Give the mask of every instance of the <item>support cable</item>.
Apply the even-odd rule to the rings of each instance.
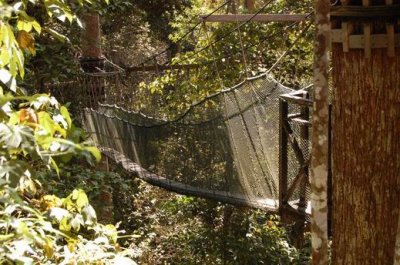
[[[185,58],[184,58],[176,63],[174,64],[178,64],[188,60],[188,59],[192,58],[196,55],[208,49],[213,45],[219,42],[227,37],[231,35],[239,29],[237,28],[240,28],[249,23],[259,14],[272,2],[275,0],[270,0],[261,8],[252,16],[250,18],[228,32],[211,43],[199,50],[193,53],[192,56]]]
[[[143,62],[139,63],[139,65],[141,65],[153,60],[154,59],[170,50],[173,46],[173,45],[174,44],[170,44],[168,47],[152,56],[151,57],[144,60]],[[202,24],[202,21],[199,21],[192,27],[174,43],[175,45],[183,40],[190,34],[200,25]],[[214,14],[220,10],[233,0],[228,0],[221,5],[205,16],[204,18],[207,18]],[[129,69],[130,67],[126,68]]]
[[[246,55],[244,50],[244,46],[242,37],[242,33],[240,28],[239,26],[239,22],[238,17],[236,11],[235,13],[235,17],[236,21],[237,29],[239,36],[239,37],[241,48],[242,57],[244,65],[245,71],[245,75],[247,79],[249,77],[247,61]]]
[[[277,60],[266,72],[267,74],[269,73],[277,67],[285,57],[292,49],[297,43],[300,39],[307,31],[310,27],[311,27],[312,23],[309,23],[300,33],[292,43],[287,49]]]

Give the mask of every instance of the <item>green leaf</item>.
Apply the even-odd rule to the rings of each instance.
[[[80,190],[74,190],[72,193],[72,199],[77,201],[76,202],[78,212],[81,212],[83,208],[89,204],[89,201],[87,196],[85,192],[84,191],[79,189]]]
[[[7,161],[0,164],[0,178],[4,178],[9,181],[10,181],[11,186],[16,187],[19,183],[20,178],[21,178],[30,167],[30,165],[26,162],[19,160],[9,160],[11,161]]]
[[[0,123],[0,144],[10,149],[16,149],[21,148],[21,151],[25,151],[33,155],[37,155],[37,146],[34,137],[33,131],[30,127],[19,125],[7,125],[3,123]]]
[[[84,224],[83,216],[80,214],[76,214],[74,218],[72,218],[70,222],[71,226],[75,231],[79,231],[82,224],[83,226]]]
[[[44,111],[42,111],[38,113],[39,121],[40,126],[47,132],[49,136],[53,136],[56,132],[60,133],[62,137],[66,137],[66,130],[65,130],[56,122],[51,118],[50,114]]]
[[[59,225],[59,229],[62,231],[69,232],[71,230],[71,226],[69,222],[69,218],[67,217],[63,217],[65,218],[62,218],[60,223]]]
[[[56,207],[52,207],[49,214],[51,218],[52,217],[54,218],[59,222],[61,222],[63,218],[67,218],[67,219],[71,217],[71,213],[67,210],[62,208]]]
[[[101,160],[101,153],[97,147],[85,147],[85,150],[89,151],[95,158],[97,162],[100,162]]]
[[[82,209],[82,213],[85,218],[86,221],[85,222],[86,225],[91,225],[95,223],[97,219],[96,213],[94,209],[91,205],[87,205]]]
[[[33,26],[34,25],[30,22],[23,19],[19,19],[17,23],[17,29],[21,31],[31,32],[30,31],[32,30]]]
[[[49,160],[53,169],[56,171],[57,176],[60,176],[60,171],[58,166],[54,159],[51,157],[50,156]]]
[[[67,123],[69,128],[71,128],[72,124],[72,121],[68,111],[66,107],[65,106],[61,106],[60,108],[60,112],[61,114],[64,118]]]
[[[16,235],[12,233],[11,233],[10,234],[0,235],[0,242],[2,241],[6,241],[10,239]]]

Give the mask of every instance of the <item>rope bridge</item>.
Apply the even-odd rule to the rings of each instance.
[[[99,104],[97,109],[87,108],[84,113],[85,127],[104,154],[119,163],[128,171],[153,185],[183,194],[206,198],[228,203],[275,211],[279,209],[280,125],[280,95],[295,92],[267,75],[262,75],[207,97],[191,106],[179,116],[172,120],[150,117],[140,113],[126,110],[115,105]],[[289,151],[287,172],[289,182],[295,180],[301,167],[294,151]],[[293,193],[288,202],[294,209],[298,209],[301,195],[300,191]],[[294,135],[300,135],[302,128],[292,122],[291,127]],[[308,151],[309,142],[304,140],[299,142],[299,147]],[[289,112],[296,113],[300,111],[297,105],[292,105]],[[305,153],[304,160],[308,160],[309,154]]]
[[[63,84],[63,90],[58,86],[57,91],[72,92],[77,85],[84,87],[87,94],[77,100],[76,95],[70,95],[79,106],[90,106],[83,111],[84,127],[94,141],[106,156],[121,164],[125,170],[153,185],[182,194],[216,200],[221,202],[275,211],[280,210],[284,207],[301,214],[310,213],[308,175],[308,163],[310,159],[308,135],[310,135],[309,114],[306,96],[292,97],[293,92],[299,96],[299,92],[281,84],[269,74],[277,66],[312,24],[308,24],[296,38],[291,45],[264,74],[250,78],[233,87],[224,89],[203,98],[173,117],[151,112],[145,114],[131,110],[133,94],[128,78],[134,67],[128,67],[125,71],[106,60],[86,68],[94,70],[82,74],[77,80]],[[241,36],[240,28],[249,22],[266,7],[269,2],[242,24],[237,21],[237,27],[192,54],[193,57],[209,48],[214,55],[213,45],[236,31],[239,33],[244,73],[248,76],[246,49]],[[215,58],[203,65],[213,66],[222,88],[223,81],[216,62],[221,59]],[[288,29],[294,26],[297,22],[286,26],[283,30],[265,38],[284,33]],[[158,65],[156,57],[152,57],[144,62],[153,61]],[[188,60],[191,57],[182,59],[178,63]],[[190,31],[202,24],[197,23]],[[190,32],[184,35],[179,41],[188,36]],[[187,77],[187,72],[183,72],[183,77]],[[166,53],[167,49],[156,55]],[[258,43],[246,47],[251,48]],[[154,109],[154,105],[146,107]]]

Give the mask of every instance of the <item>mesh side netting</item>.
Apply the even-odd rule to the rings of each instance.
[[[86,130],[92,134],[94,140],[104,151],[135,171],[139,177],[156,185],[186,194],[212,198],[226,202],[230,202],[270,209],[278,209],[279,184],[279,95],[294,92],[271,78],[264,76],[243,83],[239,86],[216,95],[195,104],[181,116],[171,121],[164,118],[153,118],[143,114],[125,110],[114,105],[101,105],[96,109],[85,109]],[[294,179],[298,173],[299,165],[294,156],[293,152],[289,150],[289,176],[289,181]],[[293,194],[291,200],[296,201],[300,195],[299,192]],[[309,143],[306,141],[299,144],[307,150]],[[294,124],[294,133],[298,132]]]
[[[308,165],[310,161],[311,157],[311,145],[310,138],[312,134],[312,126],[305,126],[293,121],[294,120],[288,120],[294,139],[298,144],[300,148],[301,155],[302,155],[306,165]],[[288,154],[288,181],[289,185],[291,184],[300,172],[302,166],[294,151],[292,146],[289,143]],[[289,200],[293,202],[298,203],[301,196],[306,204],[310,200],[310,189],[307,182],[299,186],[293,193]],[[301,113],[301,108],[297,105],[289,105],[289,113]],[[304,118],[311,121],[311,112],[308,112]],[[310,174],[308,166],[307,166],[306,173],[307,171],[307,178]],[[303,206],[310,208],[310,204]],[[311,211],[309,208],[307,212]]]

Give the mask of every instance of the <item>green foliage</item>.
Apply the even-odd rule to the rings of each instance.
[[[154,104],[148,98],[158,98],[162,103],[160,113],[180,112],[193,102],[222,89],[236,85],[249,76],[255,76],[270,69],[278,59],[292,44],[300,32],[309,22],[304,22],[287,29],[287,24],[281,23],[249,23],[241,27],[240,32],[236,29],[236,23],[207,23],[198,28],[181,42],[176,44],[180,46],[180,52],[171,59],[172,64],[197,64],[200,68],[191,70],[168,70],[162,75],[149,82],[146,80],[140,84],[138,94],[136,95],[137,101],[143,103],[138,108]],[[297,89],[309,84],[312,74],[312,30],[308,30],[304,35],[284,58],[279,65],[270,72],[272,76],[285,85]],[[197,21],[198,16],[212,11],[216,4],[209,4],[204,0],[193,1],[191,7],[187,8],[170,23],[174,30],[170,37],[171,41],[176,41],[188,31]],[[265,9],[262,13],[280,13],[284,12],[303,13],[311,12],[311,1],[276,1]],[[241,6],[238,12],[244,12]]]
[[[80,264],[110,264],[123,261],[127,262],[124,252],[120,252],[117,243],[118,232],[114,226],[97,224],[96,214],[83,190],[76,189],[69,195],[62,199],[54,195],[45,195],[40,192],[40,183],[36,178],[37,170],[53,167],[58,171],[58,163],[68,162],[73,156],[80,155],[86,158],[89,163],[100,159],[100,154],[97,149],[85,143],[80,142],[83,136],[82,130],[74,126],[66,108],[58,103],[55,99],[45,95],[23,96],[14,96],[9,93],[1,95],[0,128],[0,201],[0,263],[10,263],[14,262],[23,264],[42,263],[54,264],[76,262]]]
[[[3,182],[0,187],[0,229],[1,233],[0,240],[0,264],[69,264],[73,262],[77,264],[117,264],[124,261],[124,264],[135,264],[125,257],[126,253],[116,251],[119,247],[116,243],[118,233],[115,227],[111,225],[102,225],[97,223],[95,211],[89,204],[85,193],[81,190],[74,190],[72,194],[62,199],[52,195],[47,195],[37,200],[31,200],[31,204],[21,198],[18,191],[9,187]]]
[[[132,244],[131,248],[136,249],[142,253],[138,258],[141,264],[211,264],[215,265],[222,264],[236,264],[245,265],[266,264],[270,265],[277,264],[309,264],[310,251],[308,238],[306,242],[306,248],[301,250],[296,249],[290,242],[286,228],[281,225],[277,217],[261,211],[252,210],[245,208],[239,208],[210,201],[179,195],[172,195],[157,189],[143,189],[136,197],[135,204],[139,206],[130,214],[136,216],[135,221],[140,222],[136,234],[143,235]],[[148,197],[154,198],[149,202]]]
[[[0,150],[2,170],[0,176],[5,178],[13,183],[17,183],[19,179],[24,173],[29,179],[38,166],[52,167],[58,171],[57,162],[68,162],[72,156],[78,154],[87,158],[88,162],[92,162],[93,157],[99,160],[99,151],[86,143],[77,143],[83,139],[84,135],[82,130],[74,126],[66,108],[58,103],[55,99],[44,94],[39,94],[32,96],[14,96],[10,93],[4,94],[1,93],[0,116]],[[23,172],[31,172],[28,175]]]
[[[99,220],[102,221],[108,217],[107,215],[103,216],[101,214],[104,209],[104,201],[102,197],[111,193],[113,205],[111,205],[113,209],[112,218],[117,222],[121,222],[120,228],[133,233],[136,228],[135,223],[137,222],[130,215],[134,209],[133,204],[133,195],[138,192],[136,180],[127,175],[123,176],[114,172],[101,171],[98,164],[96,167],[88,167],[85,165],[80,165],[75,162],[73,166],[67,165],[60,167],[60,175],[63,176],[62,180],[53,172],[46,171],[39,174],[38,179],[41,181],[43,189],[49,193],[59,196],[66,196],[76,188],[84,190],[92,203],[96,211],[100,212]]]
[[[45,33],[60,41],[68,41],[68,38],[59,32],[54,21],[71,23],[75,21],[80,25],[82,25],[76,14],[76,11],[99,2],[88,0],[78,0],[74,1],[56,0],[46,0],[42,1],[34,0],[24,0],[20,1],[12,1],[12,3],[5,1],[0,1],[0,81],[15,92],[17,87],[17,77],[23,79],[25,75],[25,57],[30,57],[36,55],[37,44],[35,40]],[[101,0],[100,2],[108,3],[108,0]]]
[[[83,190],[75,189],[64,198],[45,194],[37,177],[37,172],[54,169],[59,177],[59,165],[68,162],[74,157],[80,156],[90,163],[98,162],[101,158],[99,150],[83,140],[85,136],[82,130],[74,125],[66,107],[59,104],[56,99],[45,94],[26,95],[17,89],[17,79],[25,77],[25,59],[36,55],[35,39],[44,31],[56,38],[65,38],[43,21],[50,21],[54,18],[62,22],[78,21],[74,7],[82,7],[93,2],[89,0],[66,1],[62,0],[25,0],[21,1],[0,1],[0,81],[12,91],[4,93],[2,84],[0,88],[0,235],[0,264],[135,264],[132,260],[126,257],[127,253],[117,244],[118,232],[116,226],[98,224],[95,212]]]

